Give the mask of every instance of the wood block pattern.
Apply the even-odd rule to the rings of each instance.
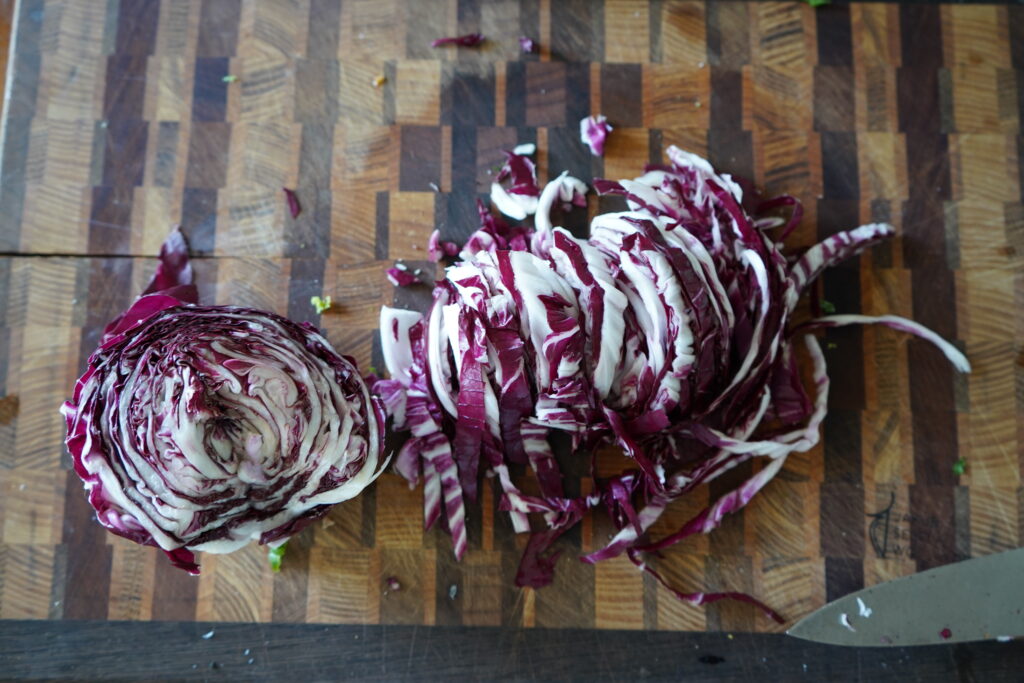
[[[512,586],[524,538],[515,536],[489,488],[469,511],[470,550],[457,564],[443,531],[422,532],[422,496],[392,473],[291,542],[281,574],[272,574],[259,547],[225,557],[206,556],[198,580],[174,569],[155,551],[112,537],[96,524],[62,446],[63,427],[57,411],[107,321],[127,305],[153,271],[153,255],[171,225],[180,221],[193,246],[198,282],[204,300],[267,308],[320,326],[334,343],[366,366],[382,367],[376,329],[380,305],[424,306],[428,289],[393,290],[382,271],[398,258],[433,275],[424,247],[432,229],[457,242],[476,227],[475,207],[504,148],[535,141],[542,180],[567,169],[582,178],[631,176],[676,144],[708,156],[719,168],[803,199],[807,216],[792,240],[801,246],[866,221],[892,221],[898,238],[825,275],[822,296],[843,312],[910,315],[966,349],[975,372],[960,378],[930,346],[883,329],[837,329],[824,336],[834,386],[821,446],[792,458],[772,486],[712,535],[689,540],[655,560],[666,578],[685,590],[742,590],[755,594],[792,619],[856,588],[959,559],[997,552],[1024,543],[1024,363],[1024,136],[1024,7],[858,4],[813,8],[801,3],[482,0],[309,0],[288,4],[242,0],[21,1],[0,176],[0,618],[443,624],[694,630],[777,630],[748,604],[689,607],[621,560],[590,567],[575,557],[604,543],[613,527],[600,513],[565,535],[555,585],[535,592]],[[669,533],[753,470],[748,465],[671,507],[653,532]],[[577,139],[578,120],[603,111],[615,127],[604,158],[593,158]],[[428,47],[431,38],[475,31],[489,38],[480,49]],[[295,188],[304,211],[296,220],[287,213],[281,187]],[[336,305],[321,317],[308,301],[329,293]],[[520,53],[519,34],[539,41],[538,54]],[[598,465],[614,469],[621,457],[609,452]],[[962,477],[952,471],[959,456],[969,463]],[[611,205],[594,198],[589,211]]]

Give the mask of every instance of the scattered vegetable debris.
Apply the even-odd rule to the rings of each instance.
[[[319,296],[312,296],[310,300],[311,305],[313,306],[317,314],[322,314],[332,307],[332,298],[329,294],[323,297]]]
[[[394,576],[391,576],[386,579],[386,583],[389,591],[397,591],[401,590],[402,586],[398,578]]]
[[[375,88],[379,88],[384,85],[387,81],[387,77],[383,75],[379,75],[374,78],[372,83]]]
[[[605,116],[599,115],[586,117],[580,121],[580,133],[581,141],[588,146],[592,154],[599,157],[603,156],[605,143],[609,132],[613,130],[612,126],[608,124]]]
[[[207,640],[213,638],[215,634],[215,630],[211,630],[201,636],[202,639]]]
[[[268,561],[273,572],[280,572],[283,558],[285,554],[287,546],[287,542],[277,547],[271,548],[268,552]]]
[[[431,42],[431,47],[435,48],[447,45],[455,45],[463,47],[473,47],[478,46],[484,42],[485,38],[481,33],[473,33],[455,37],[445,37],[436,39]]]
[[[966,473],[967,461],[965,457],[961,456],[952,466],[953,473],[958,476],[962,476]]]
[[[520,36],[518,40],[522,52],[527,54],[536,52],[537,47],[535,41],[525,36]]]
[[[403,265],[399,263],[394,267],[387,269],[386,274],[388,279],[394,286],[401,287],[405,287],[413,285],[419,282],[418,278]]]
[[[230,75],[226,75],[222,78],[222,82],[227,83],[233,83],[238,80],[238,76],[233,74],[228,74]]]
[[[282,188],[282,189],[286,196],[287,203],[291,217],[294,219],[300,215],[302,209],[297,196],[294,190],[287,188]]]

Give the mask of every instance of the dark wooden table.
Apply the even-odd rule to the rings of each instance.
[[[792,619],[856,588],[937,565],[1015,547],[1023,541],[1022,455],[1024,260],[1024,8],[1007,6],[729,4],[653,1],[318,0],[256,3],[239,0],[22,0],[16,20],[0,189],[0,678],[303,678],[623,678],[771,680],[1019,680],[1024,646],[992,643],[900,650],[846,650],[796,642],[746,604],[686,607],[623,561],[583,566],[572,556],[594,548],[609,527],[598,515],[567,536],[555,585],[539,591],[513,589],[510,580],[524,539],[514,537],[486,494],[464,563],[454,563],[443,533],[419,531],[420,495],[391,474],[291,544],[283,572],[272,575],[259,548],[204,560],[198,581],[171,568],[157,553],[114,538],[97,526],[61,446],[63,427],[56,413],[104,325],[139,292],[170,224],[180,222],[191,240],[203,299],[270,309],[320,325],[334,344],[367,365],[381,366],[374,333],[380,304],[422,302],[425,292],[393,291],[382,270],[398,257],[425,267],[423,245],[434,226],[456,241],[475,227],[474,206],[503,147],[535,140],[542,179],[566,169],[581,177],[631,177],[673,143],[707,155],[718,167],[804,199],[807,216],[794,241],[802,245],[871,219],[893,221],[900,237],[825,277],[824,296],[842,311],[912,316],[965,348],[976,371],[957,378],[930,348],[883,330],[841,330],[827,336],[833,391],[821,446],[791,460],[774,483],[716,533],[670,550],[660,567],[682,586],[754,592]],[[579,118],[600,110],[616,125],[604,159],[592,158],[576,139]],[[481,49],[430,49],[430,38],[481,30],[490,40]],[[718,482],[667,514],[660,534],[727,489]],[[890,534],[872,543],[869,515],[890,505]],[[295,187],[305,210],[297,221],[287,216],[280,187]],[[307,303],[312,294],[332,294],[337,307],[319,317]],[[402,593],[386,595],[380,581],[391,573],[403,579]],[[539,40],[539,54],[520,54],[519,34]],[[967,475],[953,475],[952,462],[967,457]]]

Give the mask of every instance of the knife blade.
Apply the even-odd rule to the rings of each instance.
[[[902,646],[961,642],[992,639],[1008,639],[1024,635],[1024,547],[988,556],[947,565],[869,587],[835,600],[800,620],[786,633],[799,638],[830,644],[852,646]]]

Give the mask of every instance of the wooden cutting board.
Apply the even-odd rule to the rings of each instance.
[[[280,574],[271,573],[261,547],[203,560],[198,580],[172,568],[157,552],[116,539],[97,525],[62,447],[63,427],[57,411],[105,324],[143,288],[169,226],[181,222],[191,241],[204,300],[266,308],[319,324],[337,347],[381,368],[375,330],[381,304],[423,304],[426,289],[394,291],[382,273],[396,258],[426,269],[424,244],[434,226],[456,241],[475,228],[474,205],[504,147],[536,141],[542,180],[566,169],[580,177],[632,177],[673,143],[709,157],[718,167],[803,199],[807,215],[792,244],[800,246],[866,221],[891,221],[900,237],[825,276],[824,296],[842,312],[909,315],[964,348],[975,373],[958,378],[933,349],[885,329],[841,330],[826,335],[833,390],[821,446],[796,457],[755,501],[716,532],[667,551],[657,566],[680,588],[748,591],[793,619],[852,589],[936,565],[1016,547],[1022,542],[1021,452],[1024,222],[1020,120],[1024,113],[1024,7],[866,4],[813,9],[805,4],[585,1],[209,0],[21,0],[6,112],[0,207],[0,618],[449,624],[705,630],[778,630],[747,604],[722,604],[700,609],[681,604],[622,560],[587,566],[574,558],[608,538],[609,522],[596,515],[567,536],[554,585],[536,592],[511,585],[523,538],[514,536],[489,491],[470,513],[471,549],[457,564],[443,532],[421,532],[421,494],[392,474],[291,543]],[[602,111],[615,126],[605,158],[592,158],[578,140],[578,120]],[[671,508],[655,532],[666,533],[728,488],[720,481]],[[489,38],[480,49],[430,49],[431,38],[479,31]],[[281,187],[295,188],[304,210],[296,221],[287,212]],[[336,306],[317,317],[308,298],[330,294]],[[537,39],[540,54],[521,54],[518,36]],[[967,458],[966,475],[953,474],[958,457]],[[384,579],[392,575],[403,587],[389,593]],[[608,205],[591,197],[590,213]]]

